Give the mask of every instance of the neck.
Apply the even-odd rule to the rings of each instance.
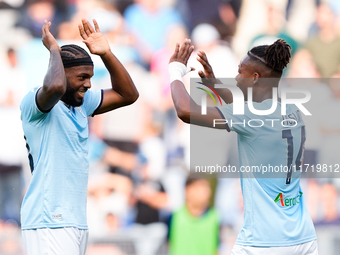
[[[62,100],[59,100],[68,108],[70,108],[70,105],[66,103]]]
[[[276,88],[278,87],[276,86],[265,85],[267,84],[260,86],[256,88],[256,90],[253,89],[253,102],[255,102],[259,103],[265,100],[269,99],[273,99],[273,96],[277,96],[278,95],[273,95],[273,87],[277,87]]]

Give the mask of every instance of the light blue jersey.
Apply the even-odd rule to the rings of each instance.
[[[228,129],[237,132],[238,138],[241,178],[241,185],[244,203],[244,223],[236,241],[238,245],[271,247],[278,246],[290,246],[305,243],[316,239],[313,223],[305,205],[304,198],[300,185],[301,168],[305,136],[305,126],[298,108],[294,105],[287,105],[287,115],[281,115],[281,104],[277,103],[277,109],[273,114],[265,116],[256,115],[249,111],[246,101],[244,115],[233,115],[233,109],[232,104],[223,106],[218,108],[222,115],[228,122]],[[260,110],[270,109],[272,105],[272,100],[266,100],[260,103],[253,103],[255,109]]]
[[[88,175],[88,146],[87,142],[89,133],[87,117],[92,115],[97,108],[101,105],[102,99],[102,90],[94,91],[89,90],[85,93],[84,102],[80,107],[68,107],[60,100],[48,113],[44,113],[37,108],[36,97],[38,89],[33,89],[23,99],[20,106],[22,123],[29,154],[29,161],[32,173],[32,178],[22,204],[21,215],[22,230],[46,228],[75,227],[81,229],[88,229],[87,224],[86,208]]]

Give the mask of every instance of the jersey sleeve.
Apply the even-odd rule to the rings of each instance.
[[[83,106],[85,109],[87,116],[92,116],[93,118],[94,114],[93,113],[98,109],[99,109],[102,104],[103,98],[103,90],[97,90],[91,91],[93,90],[88,90],[85,94]]]
[[[37,103],[37,94],[39,90],[42,87],[36,88],[35,88],[30,91],[26,95],[21,102],[20,108],[21,112],[21,116],[22,120],[27,120],[28,122],[32,122],[43,118],[45,117],[47,112],[43,112],[39,107]]]
[[[245,111],[243,115],[234,115],[233,112],[233,104],[225,104],[222,106],[217,107],[217,108],[226,121],[227,130],[229,131],[233,131],[241,135],[249,138],[253,138],[257,135],[255,131],[257,129],[251,128],[249,126],[249,121],[253,122],[252,124],[256,125],[256,120],[255,122],[251,121],[254,119],[258,119],[259,118],[254,118],[254,114],[251,113],[245,102],[245,108],[244,106]]]

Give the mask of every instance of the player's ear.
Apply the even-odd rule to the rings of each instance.
[[[254,72],[253,75],[253,85],[256,85],[258,83],[260,76],[258,72]]]

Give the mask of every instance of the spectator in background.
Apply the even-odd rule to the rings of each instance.
[[[339,113],[340,105],[340,85],[339,80],[340,76],[340,72],[332,77],[334,78],[329,79],[329,86],[331,90],[331,97],[320,107],[321,117],[319,121],[319,126],[321,130],[322,140],[319,146],[320,152],[319,163],[329,165],[334,167],[340,164],[339,159],[340,130],[340,118],[336,117]],[[337,187],[340,188],[340,182],[338,178],[340,174],[335,171],[333,172],[328,171],[322,174],[322,177],[327,177],[331,181],[337,184]]]
[[[176,6],[190,32],[194,29],[194,27],[201,23],[206,22],[211,22],[217,19],[219,20],[219,15],[218,8],[221,0],[212,0],[208,1],[202,0],[182,0],[177,2]]]
[[[336,27],[336,17],[333,11],[327,4],[322,4],[317,8],[316,23],[318,30],[317,34],[307,41],[306,45],[303,47],[311,54],[313,59],[322,78],[329,78],[337,72],[340,65],[340,38],[337,34]]]
[[[91,231],[89,236],[90,240],[94,240],[102,238],[120,235],[125,235],[123,230],[131,221],[129,211],[133,185],[131,178],[122,175],[108,172],[109,167],[119,167],[129,172],[137,168],[138,159],[135,154],[124,152],[108,145],[92,133],[89,140],[89,150],[90,172],[88,190],[88,202],[87,206],[88,214],[88,224]]]
[[[38,38],[41,36],[41,28],[43,25],[45,20],[51,20],[55,26],[51,28],[51,33],[55,35],[57,34],[57,29],[59,24],[66,19],[67,15],[67,8],[66,4],[64,0],[27,0],[23,8],[24,10],[23,12],[24,14],[20,16],[20,20],[18,21],[18,25],[25,28],[30,32],[33,37]]]
[[[152,56],[151,65],[151,72],[158,80],[159,92],[160,98],[159,102],[157,106],[157,110],[163,115],[164,121],[163,128],[163,132],[162,136],[166,147],[167,153],[168,162],[178,159],[178,156],[181,156],[181,151],[179,143],[179,130],[183,125],[178,120],[174,109],[170,91],[170,80],[167,67],[169,59],[172,54],[172,50],[176,43],[183,40],[187,37],[187,33],[186,28],[182,25],[175,25],[170,27],[167,34],[166,39],[166,44],[163,48],[159,50]]]
[[[161,180],[165,170],[166,156],[164,145],[160,135],[162,130],[162,126],[153,113],[152,109],[143,105],[143,121],[139,126],[141,133],[138,140],[138,154],[128,153],[109,146],[96,138],[91,139],[90,159],[94,161],[100,159],[111,167],[119,167],[120,171],[115,173],[100,172],[92,175],[89,185],[89,224],[93,230],[90,236],[99,237],[104,237],[109,234],[120,235],[127,237],[132,238],[138,255],[149,255],[156,254],[162,243],[164,242],[167,230],[165,224],[160,222],[161,220],[160,210],[167,208],[168,202],[168,198]],[[136,212],[135,223],[130,230],[124,231],[124,227],[129,224],[130,219],[126,208],[127,202],[131,195]],[[130,187],[133,180],[136,184],[133,193]],[[125,209],[125,215],[122,213]]]
[[[25,85],[25,80],[23,75],[17,64],[17,57],[14,49],[8,49],[7,54],[7,66],[2,70],[3,72],[1,77],[2,81],[0,87],[0,115],[3,121],[0,134],[0,217],[0,221],[6,221],[11,220],[20,226],[20,206],[22,199],[22,194],[23,187],[22,178],[22,165],[26,157],[25,154],[23,134],[20,124],[20,113],[19,106],[21,98],[22,98]]]
[[[137,102],[129,107],[123,108],[119,111],[107,113],[106,115],[96,116],[91,123],[91,131],[96,134],[96,136],[103,140],[106,144],[112,148],[115,148],[128,153],[137,153],[138,149],[138,143],[142,130],[144,115],[151,109],[156,108],[160,99],[159,94],[159,90],[160,90],[155,78],[142,67],[134,61],[134,57],[133,54],[126,54],[120,58],[121,54],[117,50],[120,59],[128,71],[132,79],[136,81],[136,85],[141,96]],[[131,177],[131,168],[127,169],[124,165],[111,165],[109,170],[111,173],[115,173]],[[104,77],[99,83],[100,87],[105,87],[110,79],[109,75]],[[146,109],[147,105],[151,108]]]
[[[290,16],[291,12],[294,7],[294,2],[296,2],[296,0],[287,0],[286,7],[285,6],[286,11],[286,15],[285,16],[287,20],[291,17]],[[314,4],[317,6],[320,5],[320,0],[314,0]]]
[[[233,78],[237,73],[237,67],[239,62],[234,52],[225,42],[221,41],[220,36],[216,28],[212,25],[205,23],[203,23],[196,26],[193,30],[191,36],[192,41],[194,45],[196,50],[203,50],[209,56],[209,60],[216,68],[214,70],[216,77],[225,78]],[[198,61],[189,61],[189,66],[195,67],[197,71],[201,67]],[[197,74],[196,77],[200,77]]]
[[[221,35],[221,38],[226,41],[230,43],[236,31],[237,22],[239,17],[242,4],[243,0],[221,0],[221,3],[219,7],[219,15],[221,22],[215,22],[213,23],[216,27]]]
[[[104,34],[112,30],[117,30],[117,27],[120,27],[122,24],[122,17],[115,7],[112,3],[111,1],[99,1],[101,2],[96,1],[97,5],[97,7],[96,8],[91,10],[88,15],[88,19],[91,20],[95,19],[101,24],[102,22],[103,26],[103,30],[102,28]]]
[[[89,236],[90,239],[103,238],[114,235],[118,235],[121,230],[126,226],[128,220],[129,202],[132,190],[132,180],[124,176],[110,173],[104,173],[91,178],[89,182],[88,195],[88,204],[87,208],[88,212],[88,224],[91,229],[91,232]]]
[[[321,215],[320,219],[315,222],[316,225],[320,224],[321,225],[326,225],[326,224],[330,225],[334,224],[339,225],[340,223],[340,215],[338,205],[338,200],[339,196],[337,187],[333,184],[329,182],[325,182],[321,187],[320,192],[319,194],[321,203],[320,206],[321,211]]]
[[[299,49],[296,53],[292,59],[292,62],[291,62],[289,71],[287,75],[287,78],[310,78],[318,80],[322,77],[321,76],[317,69],[317,67],[313,60],[313,58],[311,54],[308,50],[304,49]]]
[[[161,87],[161,97],[162,95],[161,106],[162,110],[173,109],[173,105],[170,92],[170,87],[169,82],[170,80],[168,72],[167,65],[172,54],[172,50],[176,43],[185,39],[188,35],[185,27],[179,24],[180,25],[175,25],[170,27],[167,33],[166,38],[166,45],[153,54],[151,62],[150,70],[157,78]]]
[[[324,113],[324,106],[328,103],[331,98],[331,92],[327,84],[323,83],[319,73],[311,55],[306,49],[300,49],[294,56],[290,65],[290,68],[287,74],[287,79],[283,80],[285,84],[298,89],[307,89],[311,94],[311,100],[304,105],[311,112],[312,116],[305,116],[304,120],[306,127],[306,131],[308,135],[308,138],[305,143],[304,159],[303,160],[304,164],[309,164],[309,166],[314,166],[319,162],[320,146],[323,140],[320,126]],[[309,171],[304,174],[310,177],[315,177],[315,173]],[[310,202],[315,204],[314,198]],[[306,170],[304,166],[304,172]]]
[[[106,33],[109,42],[112,49],[117,53],[117,57],[124,65],[128,71],[131,77],[135,82],[141,96],[137,102],[129,107],[122,108],[121,111],[111,112],[101,116],[96,116],[91,123],[91,130],[96,136],[104,141],[113,150],[120,150],[127,153],[135,154],[138,150],[138,144],[143,127],[143,120],[145,115],[149,110],[158,109],[162,99],[160,95],[161,91],[157,78],[138,63],[135,49],[130,46],[130,38],[121,27],[117,26]],[[135,169],[123,167],[125,165],[110,164],[109,171],[115,173],[127,176],[131,179],[131,171]],[[110,79],[109,75],[105,75],[93,86],[106,87]],[[121,17],[116,22],[124,22]],[[101,69],[106,67],[100,66]],[[97,69],[101,74],[101,70]]]
[[[124,17],[127,23],[129,29],[135,38],[135,45],[141,57],[141,63],[148,67],[149,67],[152,55],[154,53],[166,45],[165,39],[168,32],[169,27],[173,25],[183,23],[177,11],[171,8],[162,7],[159,0],[139,0],[127,8],[124,13]]]
[[[8,48],[5,60],[6,61],[5,65],[2,69],[1,79],[1,83],[2,83],[0,87],[1,91],[0,96],[0,104],[3,105],[14,106],[18,106],[25,92],[25,88],[26,78],[22,70],[19,66],[17,52],[14,48]]]
[[[267,11],[267,19],[266,26],[264,26],[264,31],[258,35],[252,40],[249,49],[255,46],[271,44],[280,38],[285,40],[292,48],[291,55],[292,53],[292,57],[298,48],[298,44],[285,30],[285,26],[286,22],[285,17],[285,13],[283,9],[284,6],[279,7],[273,3],[268,3],[266,7]]]
[[[10,223],[9,222],[4,224],[1,223],[1,220],[0,223],[0,254],[3,255],[19,255],[26,254],[21,244],[21,240],[20,231],[17,227],[16,224]]]
[[[230,41],[230,38],[234,35],[236,28],[236,23],[239,16],[242,3],[242,0],[212,0],[208,1],[204,0],[183,0],[181,1],[177,1],[177,7],[190,32],[198,25],[201,23],[208,23],[214,25],[218,30],[223,40]]]
[[[24,0],[2,0],[0,3],[0,9],[4,9],[19,8],[24,2]]]
[[[80,19],[87,17],[88,21],[89,20],[97,19],[98,24],[101,24],[101,29],[103,34],[107,34],[109,31],[116,30],[122,27],[123,20],[121,15],[118,11],[115,6],[115,1],[107,0],[100,0],[102,1],[94,0],[87,0],[85,1],[77,1],[76,6],[76,10],[72,16],[71,22],[76,22]]]
[[[167,231],[166,224],[161,221],[161,210],[167,209],[168,203],[168,197],[163,186],[161,179],[164,173],[166,164],[166,156],[164,144],[160,137],[162,125],[160,121],[154,116],[152,111],[149,111],[144,114],[145,121],[139,145],[140,168],[136,170],[134,174],[135,184],[134,197],[136,202],[135,206],[136,210],[136,215],[135,224],[133,227],[133,233],[136,250],[138,255],[156,255],[159,248],[165,240]]]
[[[216,210],[213,208],[209,207],[209,202],[211,194],[211,189],[208,180],[204,179],[187,179],[186,186],[186,201],[184,207],[173,214],[170,220],[169,233],[169,246],[171,255],[210,255],[217,254],[217,250],[219,241],[219,219]]]

